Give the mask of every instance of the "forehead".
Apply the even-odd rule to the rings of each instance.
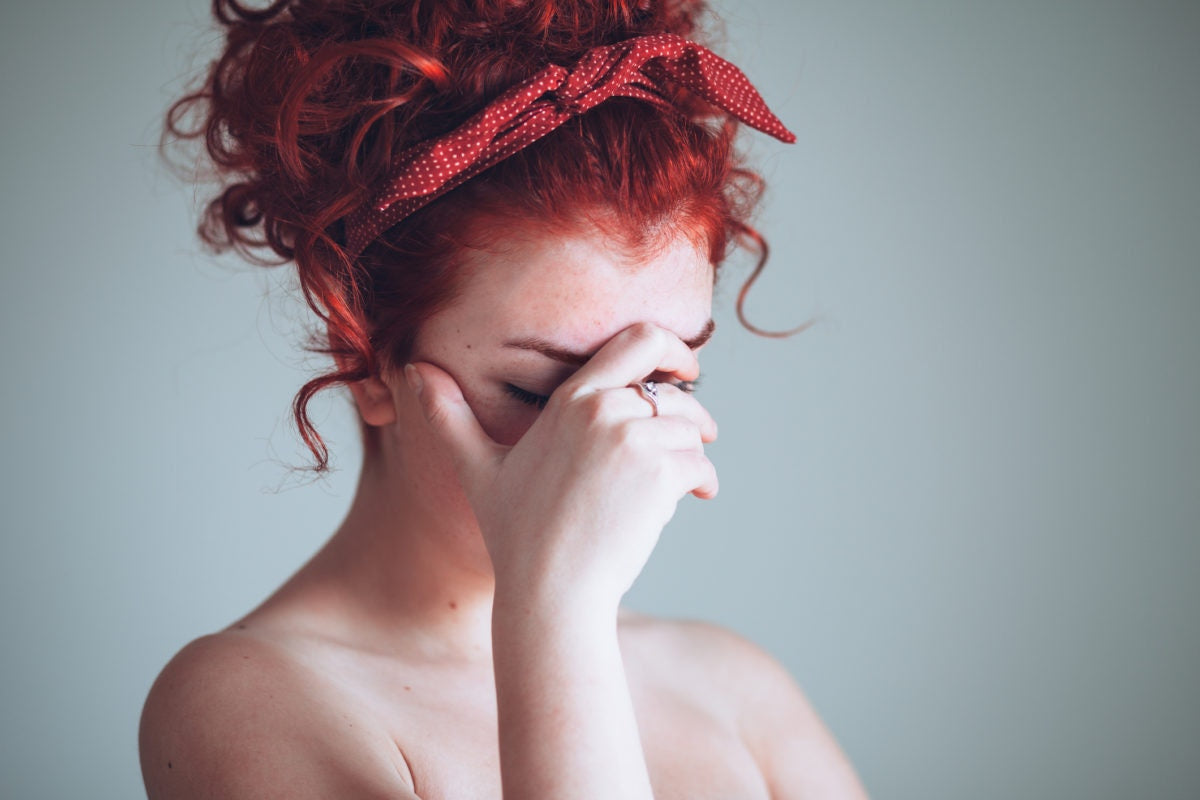
[[[634,252],[602,233],[539,235],[527,233],[502,238],[485,249],[469,252],[460,293],[447,315],[455,317],[456,326],[482,333],[485,329],[499,336],[535,336],[583,351],[593,351],[619,331],[637,322],[653,322],[686,339],[698,334],[711,315],[713,272],[705,250],[682,235],[646,252]]]

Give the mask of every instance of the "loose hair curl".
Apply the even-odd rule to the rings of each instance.
[[[668,32],[695,39],[705,7],[700,0],[277,0],[258,10],[235,0],[213,0],[212,13],[225,32],[225,46],[199,87],[170,106],[163,129],[164,145],[201,140],[222,189],[205,207],[199,228],[200,239],[217,252],[233,248],[252,263],[270,266],[295,261],[304,300],[325,326],[310,349],[333,357],[335,367],[302,385],[293,402],[294,419],[320,473],[328,468],[329,450],[307,414],[309,399],[324,389],[377,376],[385,366],[406,363],[419,326],[454,297],[461,254],[513,220],[534,220],[543,228],[568,230],[586,219],[638,248],[653,246],[672,234],[685,233],[708,248],[710,262],[718,268],[733,241],[759,251],[758,263],[738,294],[737,313],[744,326],[762,335],[781,336],[750,325],[743,313],[744,296],[767,260],[766,242],[747,222],[762,193],[762,178],[742,165],[733,149],[736,121],[681,88],[671,97],[680,114],[666,113],[642,101],[618,97],[603,103],[421,209],[386,231],[355,260],[343,251],[345,216],[367,201],[385,178],[394,156],[418,141],[451,131],[511,85],[526,79],[549,63],[572,65],[590,48],[648,34]],[[374,434],[364,426],[364,443],[371,448]]]

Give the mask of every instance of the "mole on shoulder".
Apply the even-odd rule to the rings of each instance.
[[[449,607],[452,609],[457,609],[457,604],[454,600],[449,602]]]
[[[404,688],[405,691],[410,691],[412,690],[411,686],[405,685]]]
[[[172,762],[168,761],[167,764],[168,769],[172,769],[173,767]]]
[[[237,626],[239,630],[243,630],[246,629],[247,626],[244,624],[240,624]]]

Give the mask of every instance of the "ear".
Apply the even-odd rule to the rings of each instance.
[[[386,382],[379,376],[374,376],[348,384],[362,419],[369,426],[384,426],[395,422],[397,418],[392,392]],[[335,355],[335,361],[340,369],[345,369],[346,365]]]

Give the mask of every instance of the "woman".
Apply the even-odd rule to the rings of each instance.
[[[848,761],[783,669],[753,645],[712,625],[655,620],[618,608],[682,495],[715,496],[718,478],[702,447],[716,438],[716,423],[689,392],[699,373],[697,353],[711,335],[712,281],[732,239],[756,236],[745,222],[758,186],[732,153],[734,117],[785,140],[791,137],[737,70],[691,40],[701,8],[695,2],[277,2],[263,11],[215,0],[228,45],[201,89],[175,105],[167,129],[203,141],[227,188],[211,204],[201,233],[209,243],[295,262],[306,298],[323,321],[335,369],[303,386],[294,405],[300,432],[323,470],[328,452],[305,412],[309,397],[326,386],[347,385],[363,422],[364,460],[357,493],[344,522],[321,551],[270,598],[229,628],[189,644],[166,666],[147,699],[140,736],[143,774],[151,798],[223,797],[568,798],[864,798]],[[730,118],[722,127],[703,122],[714,113]]]

